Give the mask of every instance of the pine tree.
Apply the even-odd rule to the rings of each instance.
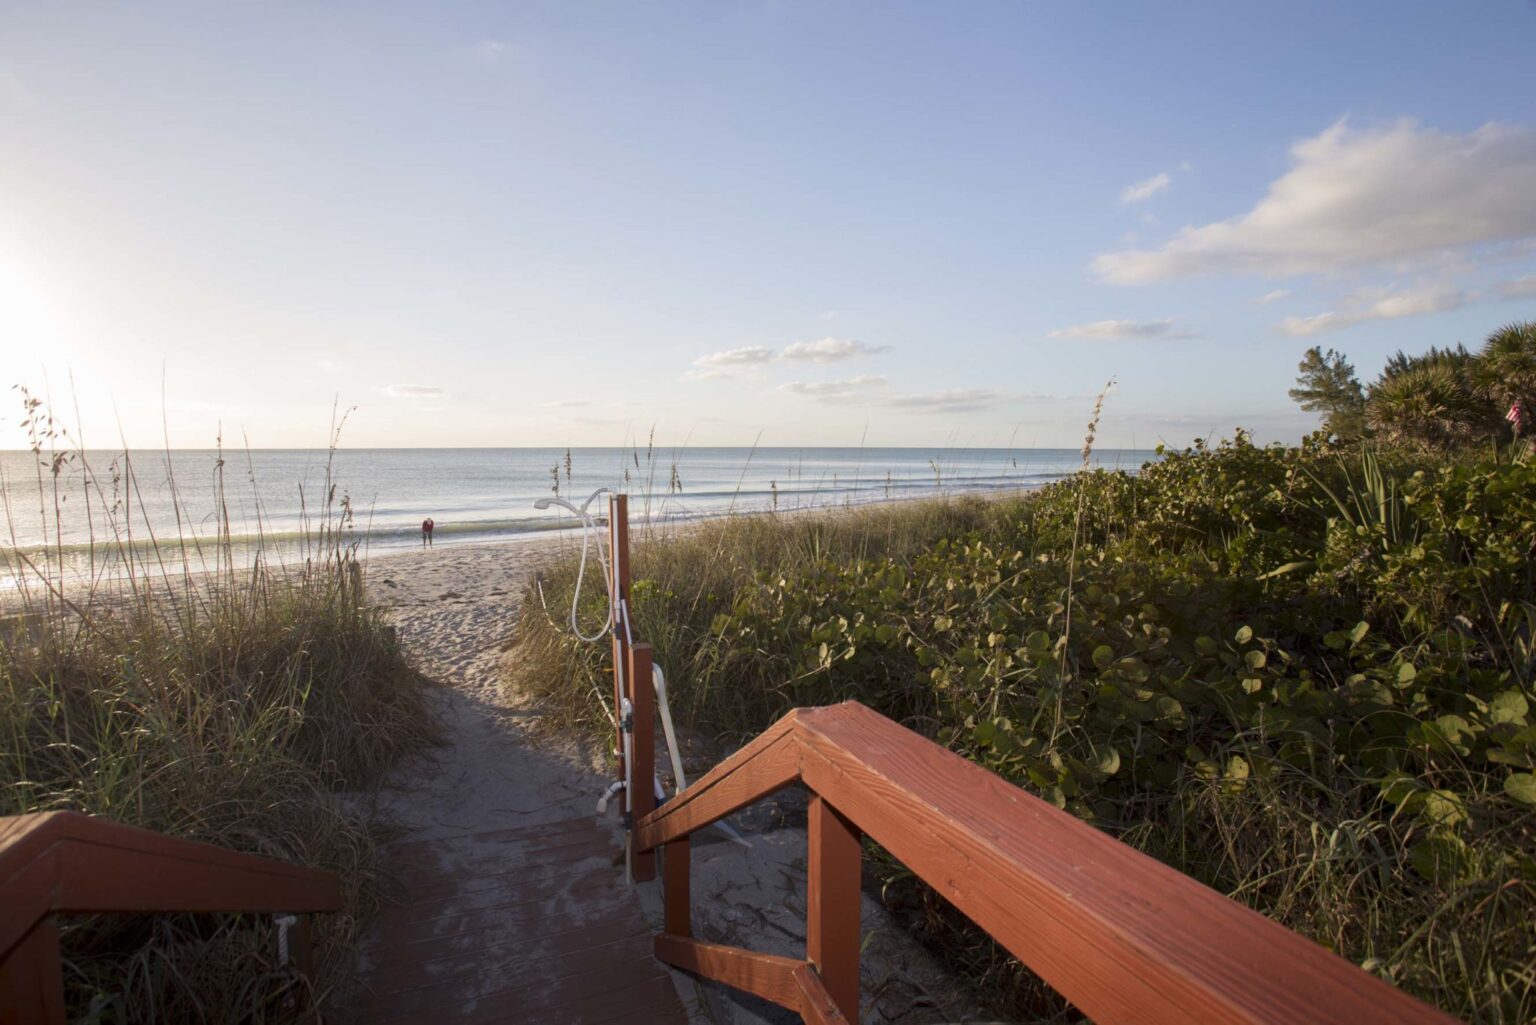
[[[1324,414],[1323,426],[1328,433],[1341,439],[1358,438],[1365,430],[1365,403],[1364,392],[1352,366],[1344,355],[1331,349],[1324,353],[1320,347],[1313,347],[1306,352],[1298,365],[1297,387],[1288,390],[1289,397],[1305,410]]]

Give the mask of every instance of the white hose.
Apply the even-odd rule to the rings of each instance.
[[[653,681],[664,734],[674,774],[674,794],[680,794],[688,785],[683,768],[668,700],[665,675],[661,666],[653,663]],[[750,850],[752,845],[725,821],[716,821],[713,825],[739,845]],[[663,799],[662,785],[657,780],[655,787],[658,802]]]
[[[558,497],[540,499],[534,502],[535,508],[543,510],[557,505],[569,511],[582,521],[582,546],[579,567],[573,594],[570,618],[571,629],[577,638],[588,643],[599,641],[611,631],[616,622],[616,606],[612,579],[600,534],[597,530],[596,516],[589,512],[589,508],[600,495],[607,493],[611,490],[603,486],[594,491],[580,507]],[[589,636],[581,632],[577,616],[582,585],[588,558],[589,544],[593,535],[599,537],[595,545],[599,563],[603,571],[608,600],[604,625],[594,634]]]
[[[652,667],[654,687],[661,716],[664,736],[667,744],[674,776],[674,793],[681,793],[688,785],[685,776],[668,700],[665,675],[661,666],[653,663]]]

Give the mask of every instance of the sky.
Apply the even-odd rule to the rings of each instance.
[[[45,395],[88,445],[323,447],[336,409],[347,411],[346,446],[624,445],[650,435],[667,445],[1078,446],[1096,394],[1113,378],[1098,439],[1105,446],[1179,445],[1246,427],[1262,440],[1294,441],[1317,424],[1287,399],[1299,357],[1312,344],[1345,352],[1368,384],[1391,352],[1481,341],[1500,324],[1536,317],[1536,14],[1531,0],[1246,4],[729,2],[0,4],[0,382]],[[22,443],[19,395],[0,396],[0,448]]]

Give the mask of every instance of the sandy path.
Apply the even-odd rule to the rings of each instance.
[[[599,752],[573,738],[559,747],[532,732],[538,709],[500,692],[501,664],[528,580],[539,567],[573,550],[576,542],[559,537],[527,542],[454,546],[374,557],[367,571],[373,599],[391,608],[408,648],[423,670],[443,685],[438,697],[447,743],[401,773],[394,787],[380,795],[380,810],[408,829],[410,840],[456,837],[467,833],[593,816],[595,800],[608,781]],[[717,829],[695,836],[693,867],[695,930],[701,938],[789,956],[804,957],[805,834],[803,794],[794,789],[744,810],[730,820],[746,843],[733,842]],[[976,1020],[977,1006],[890,918],[873,894],[865,893],[862,916],[867,939],[861,971],[867,1021],[904,1023]],[[694,1021],[738,1025],[793,1022],[797,1017],[733,991],[672,973]],[[633,892],[655,929],[661,928],[660,885],[642,885]],[[622,850],[622,836],[611,814],[607,824],[616,851]]]
[[[404,983],[407,972],[421,973],[421,989],[447,986],[464,1015],[486,1007],[481,989],[525,985],[516,974],[526,960],[567,954],[543,949],[543,933],[477,905],[502,899],[491,885],[509,869],[518,878],[566,879],[613,872],[615,885],[573,894],[556,885],[546,911],[572,916],[599,931],[621,923],[640,932],[639,951],[648,955],[649,941],[637,892],[621,888],[609,855],[624,849],[616,819],[595,820],[595,800],[609,782],[591,748],[576,741],[561,745],[533,737],[537,708],[502,697],[501,664],[527,583],[538,567],[569,548],[568,538],[543,538],[533,542],[447,546],[371,558],[367,576],[371,599],[389,609],[413,662],[439,685],[432,696],[442,725],[443,744],[398,769],[377,798],[377,812],[403,834],[385,850],[390,874],[408,879],[419,869],[407,852],[429,850],[428,889],[457,880],[484,889],[484,900],[445,899],[438,914],[451,907],[458,920],[485,919],[446,962],[439,958],[430,969],[399,957],[402,941],[413,950],[432,939],[398,934],[401,913],[386,911],[361,940],[360,973],[370,990],[354,997],[356,1006],[392,1006],[397,1000],[370,992],[378,987]],[[534,836],[569,835],[574,828],[596,840],[597,863],[551,863],[539,856],[522,863],[504,834],[529,828]],[[484,963],[461,982],[450,982],[433,972],[466,959]],[[410,903],[416,893],[406,884],[396,898]],[[652,967],[654,981],[666,987],[668,975]],[[535,996],[529,987],[520,991],[524,1002]],[[688,1021],[706,1021],[695,1011]]]
[[[381,809],[413,832],[413,839],[429,839],[474,829],[483,830],[535,824],[589,813],[602,784],[589,756],[574,744],[564,752],[532,743],[525,727],[533,709],[506,705],[499,692],[499,665],[527,582],[538,566],[559,554],[561,542],[450,546],[375,557],[367,568],[370,597],[390,610],[416,666],[443,687],[436,696],[447,742],[420,763],[408,767],[381,797]]]

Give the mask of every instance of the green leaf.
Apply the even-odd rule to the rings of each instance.
[[[1459,744],[1464,734],[1469,732],[1471,728],[1469,723],[1461,716],[1448,714],[1437,717],[1435,725],[1445,740],[1452,744]]]
[[[1453,827],[1466,819],[1466,809],[1459,797],[1450,791],[1442,790],[1435,790],[1426,795],[1419,813],[1422,818],[1433,825],[1444,827]]]
[[[1263,668],[1267,660],[1264,651],[1254,649],[1246,652],[1244,658],[1247,665],[1250,669],[1257,670]]]
[[[1519,802],[1530,805],[1536,805],[1536,774],[1530,773],[1514,773],[1505,778],[1503,789],[1507,795]]]
[[[1420,791],[1417,780],[1400,771],[1394,771],[1382,780],[1380,785],[1384,799],[1396,805],[1401,806]]]
[[[1167,696],[1157,697],[1154,704],[1159,717],[1173,720],[1182,725],[1184,718],[1184,708],[1177,699]]]
[[[1242,756],[1234,755],[1229,758],[1225,774],[1227,779],[1247,779],[1250,775],[1250,765]]]
[[[1471,857],[1464,842],[1452,835],[1442,835],[1429,837],[1411,849],[1410,861],[1414,869],[1425,878],[1442,885],[1453,883],[1468,878],[1472,871]]]
[[[1253,630],[1249,625],[1244,625],[1237,630],[1235,637],[1235,641],[1239,644],[1245,644],[1252,640],[1253,634]]]
[[[1092,656],[1092,660],[1095,666],[1102,670],[1110,665],[1114,659],[1114,651],[1109,645],[1100,645],[1094,649]]]
[[[1349,633],[1349,638],[1352,645],[1357,645],[1366,636],[1370,629],[1369,623],[1365,621],[1360,621]]]
[[[1405,685],[1411,683],[1416,679],[1417,673],[1413,663],[1404,663],[1398,668],[1397,679],[1399,684]]]
[[[1195,638],[1194,643],[1195,650],[1201,655],[1206,656],[1214,655],[1219,650],[1219,646],[1216,641],[1209,637],[1203,635]]]
[[[1529,710],[1529,703],[1519,691],[1509,690],[1496,695],[1490,704],[1490,718],[1493,723],[1511,723],[1524,726]]]

